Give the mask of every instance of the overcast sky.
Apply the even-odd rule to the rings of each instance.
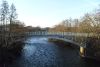
[[[85,13],[90,12],[91,12],[96,8],[97,8],[100,3],[100,0],[6,0],[10,3],[8,4],[14,3],[17,9],[18,17],[19,20],[23,21],[26,25],[37,26],[46,27],[50,27],[56,24],[57,24],[63,20],[71,17],[73,18],[77,18],[82,17]]]

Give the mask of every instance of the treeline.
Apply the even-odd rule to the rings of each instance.
[[[35,27],[31,26],[26,26],[26,31],[29,32],[36,32],[43,31],[47,31],[51,28],[48,27],[44,28],[38,27],[40,26]]]
[[[24,32],[26,28],[25,29],[25,24],[19,20],[17,20],[18,16],[18,14],[17,14],[15,5],[12,3],[10,6],[6,0],[2,0],[2,3],[0,5],[0,33],[6,33],[7,35],[7,32],[13,32],[20,33]]]
[[[54,26],[54,27],[49,30],[50,31],[54,31],[67,32],[73,32],[86,33],[93,33],[100,34],[100,8],[95,11],[96,12],[90,13],[86,13],[82,18],[78,19],[70,19],[72,18],[64,20],[60,23],[59,24]]]

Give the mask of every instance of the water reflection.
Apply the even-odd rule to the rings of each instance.
[[[26,45],[23,49],[22,55],[27,58],[31,56],[31,54],[32,56],[35,51],[36,51],[36,47],[32,45]]]
[[[43,43],[47,42],[48,38],[42,37],[43,38],[39,37],[34,37],[36,38],[30,38],[25,41],[25,43],[31,44],[36,43]]]

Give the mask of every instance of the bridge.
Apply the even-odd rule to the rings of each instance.
[[[76,45],[77,46],[80,48],[80,56],[85,57],[92,58],[92,59],[96,58],[97,60],[96,56],[97,58],[96,53],[96,52],[91,51],[94,50],[90,47],[94,47],[92,46],[94,45],[87,43],[91,41],[88,40],[92,37],[95,37],[100,36],[100,34],[97,35],[96,33],[95,35],[92,33],[79,33],[65,32],[52,32],[44,31],[46,32],[42,31],[37,31],[39,32],[27,32],[27,35],[25,35],[29,37],[30,35],[30,37],[33,36],[39,36],[40,38],[40,36],[44,37],[45,36],[51,39],[62,40],[68,43],[74,44],[72,46]],[[98,53],[100,52],[99,50]],[[99,40],[98,39],[98,41],[99,41]],[[98,56],[99,56],[99,55],[98,54]]]
[[[80,55],[83,57],[87,56],[86,55],[85,51],[86,52],[85,48],[86,50],[86,38],[89,37],[93,36],[93,34],[82,33],[78,33],[66,32],[49,32],[45,31],[47,32],[41,31],[38,32],[29,32],[25,33],[28,34],[26,36],[30,37],[28,36],[32,37],[30,36],[36,37],[34,36],[38,37],[36,36],[42,37],[40,36],[45,37],[43,36],[50,38],[48,39],[52,39],[56,40],[54,39],[58,40],[62,40],[69,43],[74,44],[70,46],[78,46],[80,49]]]
[[[91,32],[90,34],[84,33],[79,33],[65,32],[53,32],[43,31],[39,31],[37,32],[27,32],[23,34],[23,33],[16,34],[16,33],[7,34],[3,35],[4,34],[0,35],[0,36],[4,36],[5,38],[8,42],[6,43],[11,44],[12,44],[16,42],[23,41],[29,37],[48,37],[50,39],[62,40],[66,42],[74,44],[71,46],[78,45],[76,46],[80,47],[80,56],[85,57],[91,57],[88,52],[90,49],[87,48],[88,44],[87,43],[87,38],[93,36],[93,35]],[[10,42],[9,40],[10,38]]]
[[[41,37],[46,36],[50,38],[53,38],[60,39],[74,43],[77,43],[81,44],[78,46],[86,47],[85,43],[87,42],[85,42],[86,38],[93,36],[93,34],[91,32],[90,34],[86,33],[79,33],[65,32],[48,32],[41,31],[37,32],[29,32],[25,33],[28,35],[25,35],[29,37],[30,35],[30,37],[33,36],[43,36]],[[78,37],[81,39],[83,40],[81,42],[81,40],[78,42]],[[83,41],[84,41],[84,42],[83,43]]]

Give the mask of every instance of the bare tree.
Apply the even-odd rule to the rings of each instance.
[[[85,15],[81,20],[79,24],[79,28],[80,32],[90,33],[94,31],[92,25],[91,24],[93,21],[90,15],[91,14],[85,14]]]
[[[10,8],[10,14],[9,18],[10,22],[10,33],[12,28],[12,27],[15,22],[15,21],[17,18],[16,8],[15,7],[13,3]]]
[[[9,6],[7,1],[5,0],[3,0],[1,6],[0,10],[0,14],[1,24],[4,25],[5,30],[7,30],[6,26],[8,21],[9,21]]]
[[[3,35],[1,37],[2,43],[3,41],[5,45],[2,46],[7,46],[7,37],[6,39],[5,35],[7,32],[6,31],[8,30],[7,26],[9,19],[9,6],[7,1],[5,0],[3,0],[1,5],[0,12],[0,19],[2,26],[2,31]]]

